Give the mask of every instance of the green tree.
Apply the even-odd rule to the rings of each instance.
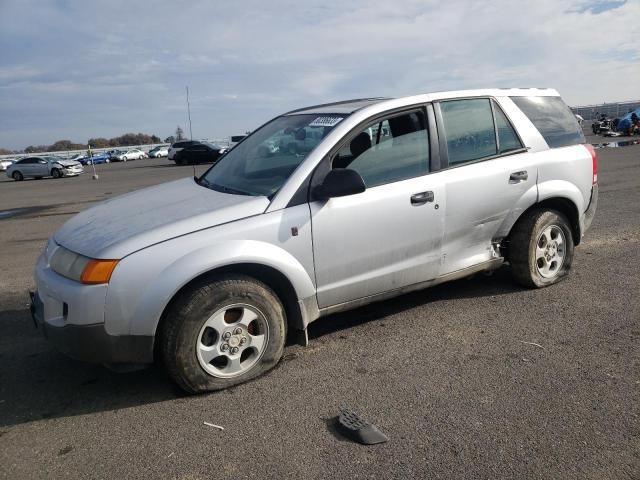
[[[110,146],[110,142],[109,139],[101,137],[97,137],[99,138],[93,138],[89,139],[87,143],[93,148],[106,148]]]
[[[169,136],[164,139],[165,144],[166,143],[170,143],[172,144],[176,141],[174,136]]]

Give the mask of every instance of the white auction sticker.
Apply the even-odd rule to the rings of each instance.
[[[321,116],[323,117],[318,117],[309,124],[310,127],[333,127],[339,123],[344,117],[339,117]]]

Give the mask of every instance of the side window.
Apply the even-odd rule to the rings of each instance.
[[[429,147],[425,116],[421,110],[384,119],[369,125],[354,137],[333,157],[332,168],[348,168],[357,171],[362,177],[368,188],[423,175],[428,173],[429,157]]]
[[[550,148],[555,148],[578,144],[585,143],[585,139],[582,130],[573,114],[560,97],[548,97],[532,96],[530,97],[511,97],[514,103],[518,106],[534,125],[544,138]]]
[[[496,102],[492,102],[493,104],[495,118],[498,135],[498,141],[500,153],[505,153],[510,151],[522,149],[523,147],[513,127],[500,107]]]
[[[441,102],[441,110],[448,151],[449,164],[452,165],[492,156],[497,154],[496,140],[490,99],[477,99],[455,100]]]

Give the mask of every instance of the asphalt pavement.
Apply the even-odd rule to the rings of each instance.
[[[1,478],[141,478],[214,479],[271,478],[457,478],[640,479],[640,145],[600,149],[600,203],[593,226],[577,250],[570,279],[541,291],[524,289],[511,282],[508,266],[489,276],[479,275],[320,320],[311,326],[309,347],[288,346],[280,366],[262,378],[222,392],[188,397],[176,388],[160,368],[121,374],[66,358],[51,348],[34,328],[26,308],[34,264],[48,237],[73,214],[106,198],[149,185],[193,175],[192,167],[176,167],[163,158],[97,166],[98,181],[88,173],[78,178],[30,180],[21,182],[0,178],[0,474]],[[342,438],[333,427],[340,405],[348,405],[387,434],[390,442],[366,448]],[[202,422],[224,426],[223,432]]]

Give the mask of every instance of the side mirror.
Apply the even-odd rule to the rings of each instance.
[[[354,170],[348,169],[332,169],[326,176],[322,184],[317,186],[314,190],[314,196],[318,199],[324,199],[347,196],[364,192],[366,187],[362,178],[359,173]]]

